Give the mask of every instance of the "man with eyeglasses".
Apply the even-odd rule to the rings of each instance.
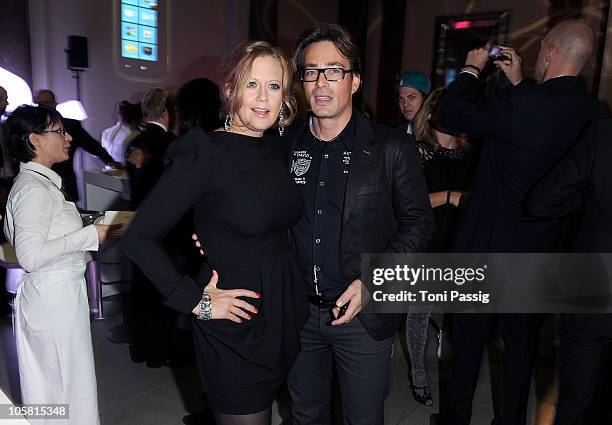
[[[310,317],[301,333],[301,351],[288,379],[293,405],[293,418],[296,425],[331,424],[330,406],[332,371],[334,363],[341,388],[345,423],[356,425],[382,425],[384,421],[384,401],[387,391],[393,336],[399,327],[401,316],[360,313],[370,297],[360,278],[361,253],[382,252],[417,252],[422,250],[433,232],[433,218],[416,148],[405,133],[370,122],[353,108],[352,97],[361,85],[361,67],[358,49],[345,29],[335,24],[321,24],[301,35],[293,59],[294,69],[301,79],[311,112],[307,122],[288,130],[287,144],[292,176],[302,191],[306,205],[304,215],[292,231],[300,263],[309,293]]]

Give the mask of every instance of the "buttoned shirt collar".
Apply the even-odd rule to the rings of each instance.
[[[310,137],[306,137],[311,141],[316,142],[327,143],[340,142],[344,144],[348,149],[352,148],[352,146],[355,134],[355,115],[354,110],[349,121],[345,127],[336,137],[329,141],[323,141],[316,136],[313,129],[312,116],[309,116],[308,124],[309,132],[308,132]]]

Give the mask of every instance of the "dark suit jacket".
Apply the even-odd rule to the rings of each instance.
[[[72,138],[72,142],[69,152],[69,160],[56,164],[51,168],[61,176],[66,194],[74,201],[79,200],[76,176],[73,165],[75,152],[77,148],[83,149],[89,153],[99,158],[106,164],[114,162],[112,157],[96,139],[95,139],[84,129],[79,121],[71,119],[63,118],[63,123],[65,130],[69,133]]]
[[[158,180],[162,173],[164,168],[163,160],[166,150],[174,138],[173,134],[164,130],[156,124],[148,123],[140,134],[134,138],[127,149],[128,153],[131,149],[137,148],[143,151],[145,155],[145,164],[139,169],[128,162],[126,168],[130,179],[131,197],[131,203],[132,209],[136,210],[142,201],[150,191]]]
[[[439,125],[448,130],[466,134],[470,137],[484,139],[480,161],[472,183],[471,192],[453,246],[453,252],[552,252],[558,244],[561,231],[561,221],[557,219],[543,219],[527,216],[520,207],[530,188],[544,175],[547,170],[567,152],[576,141],[588,121],[605,113],[603,106],[586,94],[583,81],[578,77],[558,77],[537,85],[524,82],[515,87],[509,88],[484,103],[473,103],[468,98],[478,80],[472,74],[461,73],[438,104],[437,115]]]
[[[572,251],[577,252],[599,252],[612,253],[612,166],[612,118],[593,122],[584,138],[537,184],[525,204],[527,211],[535,216],[542,217],[562,217],[582,207],[581,221],[572,244]],[[597,332],[612,337],[612,315],[578,315],[565,318]]]
[[[345,192],[340,247],[340,271],[347,284],[361,275],[361,254],[387,252],[422,252],[433,233],[434,223],[428,193],[414,139],[399,130],[370,122],[354,109],[356,134],[352,150],[350,168]],[[401,314],[370,314],[360,313],[358,317],[366,330],[374,339],[382,339],[392,336],[400,326]],[[293,145],[308,130],[307,123],[294,127],[285,138]],[[289,158],[293,155],[290,149]]]

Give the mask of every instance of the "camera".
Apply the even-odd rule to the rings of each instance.
[[[507,56],[502,54],[501,47],[497,45],[493,45],[490,51],[488,56],[491,60],[495,61],[499,60],[503,61],[506,60],[510,60],[510,57]]]

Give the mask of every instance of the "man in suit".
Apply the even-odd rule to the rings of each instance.
[[[301,334],[301,351],[288,378],[295,425],[332,424],[330,407],[332,368],[334,362],[341,389],[345,422],[356,425],[382,425],[384,421],[384,401],[387,390],[393,336],[399,327],[401,315],[360,314],[369,297],[360,277],[361,254],[380,252],[420,252],[433,233],[433,219],[427,191],[415,145],[405,133],[370,122],[353,108],[352,97],[361,84],[359,51],[347,31],[336,24],[321,24],[302,34],[298,41],[293,60],[294,69],[301,80],[311,111],[308,121],[291,129],[286,136],[292,175],[302,191],[305,201],[304,215],[292,230],[298,256],[309,294],[310,316]]]
[[[52,169],[61,176],[64,186],[64,190],[71,201],[76,202],[79,200],[79,196],[76,176],[74,168],[74,156],[78,147],[97,157],[107,165],[117,169],[123,169],[123,165],[114,161],[111,155],[103,148],[101,144],[86,131],[78,120],[64,118],[62,119],[65,130],[72,136],[72,142],[70,147],[68,160],[54,165]],[[57,105],[55,94],[51,90],[43,89],[37,92],[34,99],[34,103],[56,109]]]
[[[142,112],[146,123],[141,133],[133,139],[126,150],[127,162],[127,169],[130,179],[132,208],[135,210],[155,184],[163,172],[163,159],[166,149],[175,137],[170,131],[174,124],[175,112],[174,104],[171,94],[161,88],[155,88],[146,93],[142,102]]]
[[[566,216],[582,208],[580,223],[572,244],[572,252],[612,253],[612,167],[612,118],[594,122],[585,136],[537,185],[526,202],[527,211],[536,217],[557,218]],[[597,389],[603,381],[604,357],[612,345],[612,314],[566,314],[561,316],[559,330],[561,343],[560,352],[560,389],[555,421],[555,425],[595,424],[607,422],[600,417],[595,423],[587,420],[589,407],[592,403]],[[609,285],[606,272],[605,282]]]
[[[453,250],[457,252],[490,252],[494,253],[547,252],[556,250],[561,232],[561,221],[536,219],[524,215],[521,205],[528,191],[545,173],[576,141],[579,134],[587,122],[604,112],[601,106],[585,92],[584,83],[578,76],[593,51],[593,32],[584,22],[573,20],[559,23],[542,40],[536,64],[535,78],[542,83],[536,85],[521,81],[520,59],[512,48],[502,48],[508,60],[496,61],[514,85],[483,103],[475,103],[469,98],[488,59],[490,45],[469,52],[464,67],[438,106],[438,121],[448,130],[484,140],[480,161],[465,208],[464,219],[459,225]],[[443,424],[466,425],[470,423],[473,398],[486,339],[494,319],[493,315],[457,314],[450,321],[454,358],[452,363],[449,404],[441,419]],[[529,386],[535,354],[537,323],[534,315],[502,314],[499,318],[505,346],[501,412],[496,422],[502,425],[525,425]]]
[[[171,94],[162,88],[155,88],[146,93],[142,101],[142,111],[146,123],[142,132],[134,138],[127,149],[127,170],[130,182],[132,210],[137,210],[141,203],[162,175],[164,167],[163,157],[174,136],[169,130],[174,125],[174,104]],[[145,360],[148,367],[155,368],[172,365],[172,340],[176,318],[175,312],[164,305],[160,294],[142,272],[138,268],[135,272],[132,307],[134,316],[126,318],[129,323],[133,317],[134,344],[131,350],[133,361]]]

